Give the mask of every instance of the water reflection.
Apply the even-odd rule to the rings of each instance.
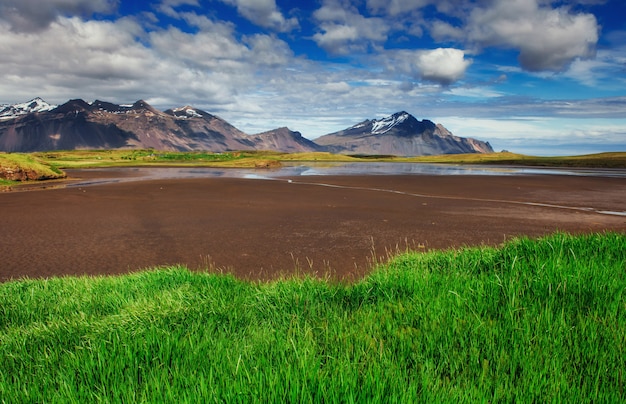
[[[73,186],[83,186],[107,183],[143,180],[201,178],[224,177],[254,179],[269,179],[304,176],[347,175],[478,175],[492,176],[513,175],[563,175],[586,176],[617,177],[626,178],[626,170],[620,169],[575,169],[491,166],[485,165],[466,165],[410,163],[335,163],[335,164],[308,162],[306,163],[286,163],[280,169],[259,169],[194,167],[190,168],[180,167],[152,167],[88,169],[91,174],[99,172],[102,178],[91,178],[87,181],[74,183]],[[80,177],[84,170],[69,170],[72,177]]]

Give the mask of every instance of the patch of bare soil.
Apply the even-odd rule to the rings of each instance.
[[[225,178],[144,181],[39,191],[1,193],[0,280],[82,274],[118,274],[154,266],[182,264],[194,269],[212,267],[244,278],[270,279],[298,271],[344,279],[360,278],[370,270],[372,262],[385,260],[388,254],[408,248],[421,250],[480,245],[497,245],[515,236],[526,235],[534,237],[558,231],[580,232],[626,231],[626,217],[600,213],[596,211],[623,211],[626,198],[626,180],[619,178],[544,176],[412,176],[393,176],[297,177],[290,180],[260,180]]]

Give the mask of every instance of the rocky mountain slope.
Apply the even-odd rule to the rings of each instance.
[[[455,136],[444,127],[427,120],[420,121],[406,112],[402,111],[385,118],[377,120],[367,120],[341,131],[322,136],[314,140],[318,144],[326,147],[329,151],[346,154],[368,154],[408,156],[467,153],[489,153],[493,151],[489,143],[470,138],[464,138]]]
[[[0,120],[0,150],[26,152],[44,150],[103,148],[153,148],[161,150],[212,150],[216,151],[233,150],[251,150],[255,148],[254,144],[247,135],[220,118],[199,110],[188,107],[162,112],[157,110],[144,101],[140,100],[131,105],[118,105],[97,100],[91,104],[77,98],[53,109],[22,114]]]
[[[207,150],[218,152],[234,150],[273,150],[287,152],[301,152],[324,151],[351,154],[386,154],[402,156],[459,153],[480,153],[493,152],[489,144],[473,139],[454,136],[442,126],[427,120],[419,121],[404,111],[380,120],[368,120],[344,130],[318,138],[314,141],[304,138],[300,132],[292,131],[285,127],[254,135],[248,135],[217,116],[189,106],[161,111],[140,100],[131,105],[120,105],[98,100],[88,103],[80,99],[71,100],[59,106],[51,105],[37,98],[22,104],[0,106],[0,151],[17,152],[82,149],[145,148],[182,151]]]
[[[301,133],[292,131],[286,127],[282,127],[273,130],[250,136],[251,140],[256,144],[256,148],[260,150],[274,150],[292,153],[299,152],[324,151],[327,149],[303,137]]]

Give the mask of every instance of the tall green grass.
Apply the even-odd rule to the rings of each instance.
[[[403,254],[374,270],[368,277],[351,285],[310,278],[288,279],[267,283],[244,282],[227,275],[192,272],[184,268],[168,268],[115,277],[76,277],[42,280],[17,280],[0,285],[0,402],[462,402],[625,402],[624,384],[626,363],[626,234],[611,233],[577,236],[558,234],[537,240],[517,239],[497,248],[470,248],[439,252]]]

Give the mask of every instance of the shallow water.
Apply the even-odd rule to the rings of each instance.
[[[490,176],[541,175],[576,176],[626,178],[626,169],[573,169],[471,165],[408,163],[323,163],[307,162],[306,164],[298,163],[288,163],[278,169],[213,168],[205,167],[125,167],[67,170],[69,175],[76,180],[50,187],[80,187],[137,181],[154,180],[209,178],[236,178],[270,180],[285,180],[291,182],[306,182],[305,178],[314,176],[387,175],[430,175],[453,176],[471,175]],[[535,202],[514,202],[516,203],[541,205],[554,208],[569,209],[616,216],[626,216],[626,212],[553,205]],[[335,185],[320,183],[314,185],[323,186],[343,187]],[[398,191],[382,189],[372,189],[373,191],[394,192]],[[84,176],[89,178],[80,179]]]
[[[271,179],[291,177],[342,175],[474,175],[497,176],[520,175],[547,175],[592,176],[626,178],[626,170],[618,169],[575,169],[514,167],[498,166],[408,163],[308,163],[288,163],[278,169],[211,168],[207,167],[149,167],[87,169],[91,172],[98,172],[107,173],[106,178],[98,178],[85,181],[79,181],[67,186],[81,186],[142,180],[226,177],[231,178],[264,179]],[[72,177],[81,177],[81,173],[86,170],[69,170]]]

